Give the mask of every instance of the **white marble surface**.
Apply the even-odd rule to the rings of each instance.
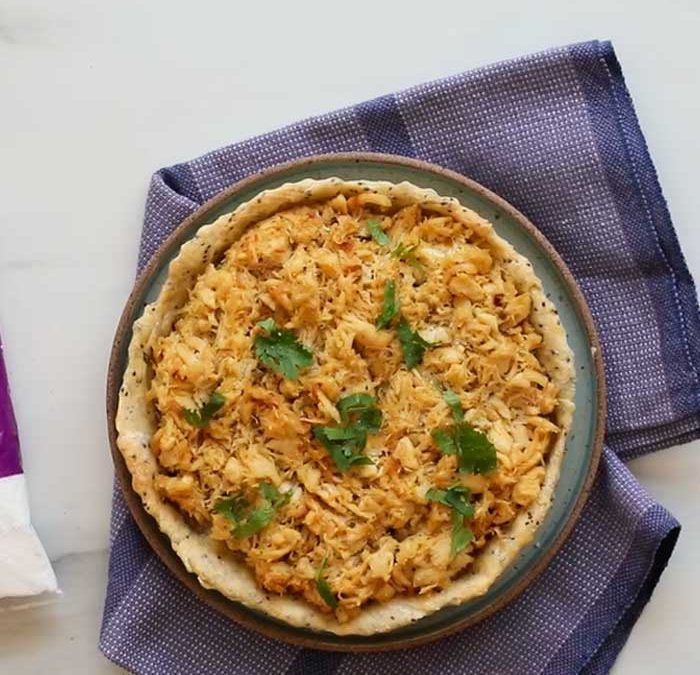
[[[24,449],[34,521],[57,568],[65,595],[51,606],[0,616],[0,674],[118,672],[97,653],[96,642],[104,589],[111,474],[103,410],[105,370],[112,333],[131,284],[146,188],[152,170],[295,120],[450,73],[559,44],[592,38],[614,39],[692,271],[700,277],[700,239],[696,234],[700,154],[697,37],[700,32],[700,9],[696,0],[668,0],[663,6],[644,0],[563,2],[425,2],[337,4],[326,2],[249,3],[112,0],[0,0],[0,318]],[[614,669],[617,675],[668,672],[700,673],[700,656],[695,635],[700,618],[700,515],[697,480],[700,470],[700,442],[635,461],[632,469],[681,520],[685,528],[668,569]]]

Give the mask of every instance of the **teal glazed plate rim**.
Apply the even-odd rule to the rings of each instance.
[[[606,411],[606,389],[600,345],[588,306],[570,271],[549,242],[523,214],[481,185],[455,172],[421,161],[396,156],[367,153],[351,153],[307,157],[273,167],[239,181],[207,202],[178,226],[157,251],[138,278],[120,319],[111,354],[107,384],[107,412],[112,459],[128,507],[143,535],[166,567],[203,602],[232,620],[269,637],[309,648],[340,651],[379,651],[419,646],[484,620],[516,598],[542,573],[570,535],[591,491],[602,451]],[[188,572],[131,486],[131,477],[116,444],[115,416],[133,323],[141,315],[144,305],[154,301],[167,275],[168,266],[184,242],[193,237],[198,229],[268,189],[307,178],[321,179],[331,177],[359,180],[407,181],[457,199],[490,221],[498,233],[530,261],[547,294],[556,306],[574,354],[576,369],[575,413],[552,505],[530,544],[521,551],[516,561],[505,570],[485,594],[459,605],[444,608],[405,627],[372,636],[343,636],[291,626],[229,599],[218,592],[202,588],[195,575]]]

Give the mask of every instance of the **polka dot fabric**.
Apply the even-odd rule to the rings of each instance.
[[[388,152],[432,161],[477,179],[513,203],[537,224],[566,260],[587,297],[602,339],[609,389],[609,417],[603,462],[591,496],[572,536],[542,576],[513,603],[486,621],[440,642],[409,651],[367,655],[324,653],[299,649],[258,636],[219,616],[182,587],[152,554],[129,515],[118,488],[114,493],[110,570],[100,646],[107,657],[131,671],[144,674],[325,675],[423,674],[428,672],[515,675],[608,672],[671,554],[680,529],[676,520],[650,497],[622,463],[628,458],[697,438],[700,425],[700,325],[695,288],[686,266],[612,45],[590,41],[473,71],[302,122],[162,170],[154,176],[148,197],[139,263],[143,267],[170,231],[199,205],[235,181],[276,163],[313,154],[346,151]]]

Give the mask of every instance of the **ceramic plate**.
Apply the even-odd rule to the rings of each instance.
[[[475,182],[440,167],[398,157],[368,154],[343,154],[300,159],[247,178],[215,197],[180,225],[166,241],[139,278],[123,314],[114,343],[109,370],[107,401],[110,440],[115,468],[133,516],[157,555],[190,590],[217,610],[236,621],[272,637],[315,648],[360,651],[395,649],[426,643],[486,618],[516,597],[541,573],[573,528],[591,488],[602,447],[605,410],[604,374],[594,326],[582,295],[560,257],[533,225],[510,205]],[[493,223],[497,233],[531,261],[547,295],[555,303],[575,356],[577,381],[575,400],[576,410],[552,507],[536,534],[535,540],[522,551],[515,563],[502,574],[485,595],[454,607],[447,607],[407,627],[371,637],[339,636],[292,627],[223,597],[220,593],[203,589],[193,575],[188,573],[131,488],[130,476],[116,446],[114,418],[132,325],[145,304],[155,300],[166,276],[168,266],[184,242],[193,237],[197,230],[266,189],[307,178],[325,178],[335,176],[347,179],[385,180],[396,183],[406,180],[458,200]]]

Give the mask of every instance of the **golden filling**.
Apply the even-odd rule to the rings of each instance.
[[[154,371],[149,394],[159,416],[151,445],[160,469],[155,484],[162,497],[177,506],[192,523],[241,557],[261,587],[272,593],[298,595],[344,622],[356,615],[365,603],[438,590],[466,572],[489,538],[507,536],[507,525],[539,495],[548,451],[559,430],[550,418],[558,403],[558,392],[537,355],[542,337],[531,321],[531,291],[515,282],[505,261],[462,222],[412,206],[396,210],[387,196],[371,193],[283,210],[252,227],[197,279],[169,334],[158,339],[152,354]],[[344,396],[369,394],[381,413],[380,427],[365,428],[350,455],[365,458],[342,470],[316,428],[358,431],[361,415],[342,415],[337,406]],[[495,468],[471,474],[439,438],[461,426],[495,455]],[[270,318],[281,329],[299,358],[297,372],[284,374],[263,360],[255,342],[275,335]],[[399,322],[424,346],[415,368],[400,337]],[[394,315],[379,329],[378,319],[387,308],[389,284],[395,291]]]

